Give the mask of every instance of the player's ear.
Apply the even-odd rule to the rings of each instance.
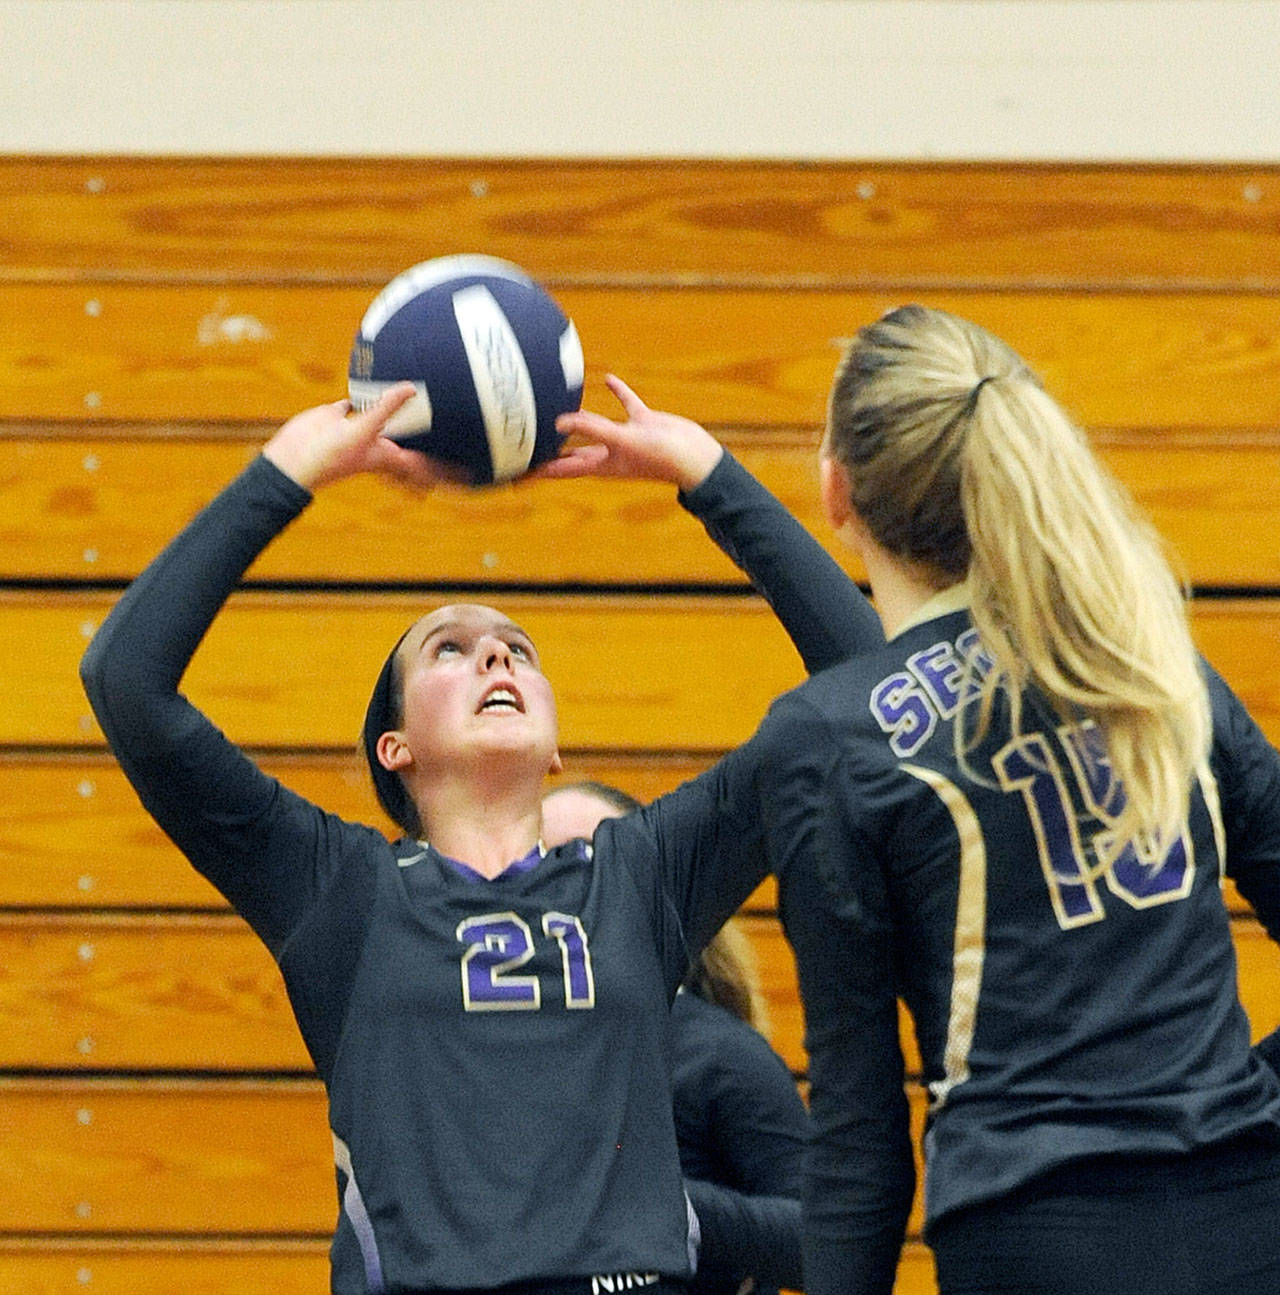
[[[852,502],[851,482],[847,467],[832,456],[822,455],[819,464],[820,477],[819,484],[820,500],[826,519],[841,541],[856,554],[864,556],[871,538],[864,521]]]
[[[401,730],[391,730],[381,734],[377,741],[375,748],[379,764],[388,771],[397,772],[409,767],[413,762],[413,756]]]
[[[851,499],[851,484],[846,466],[833,457],[824,453],[819,462],[819,485],[820,499],[825,517],[834,531],[840,534],[848,522],[853,510]]]

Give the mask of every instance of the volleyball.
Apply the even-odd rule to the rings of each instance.
[[[460,468],[475,486],[511,481],[557,454],[563,438],[555,430],[556,416],[580,407],[584,375],[582,347],[574,325],[547,291],[519,267],[501,259],[479,255],[453,255],[428,260],[402,272],[382,289],[366,310],[353,343],[348,372],[348,394],[356,409],[372,404],[391,385],[410,380],[417,392],[391,419],[385,433],[400,443]]]

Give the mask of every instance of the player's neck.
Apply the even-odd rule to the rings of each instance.
[[[941,591],[935,576],[916,565],[904,563],[873,544],[860,553],[866,567],[874,603],[883,625],[886,638],[891,638],[914,617],[921,607]]]
[[[437,851],[464,863],[483,876],[491,878],[500,874],[514,861],[524,857],[537,846],[541,826],[540,787],[533,789],[533,795],[517,794],[510,787],[494,794],[475,788],[456,786],[448,789],[438,789],[423,815],[424,836]]]

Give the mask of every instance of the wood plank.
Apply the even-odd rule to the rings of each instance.
[[[43,1240],[106,1233],[238,1234],[242,1239],[279,1233],[325,1235],[335,1219],[334,1180],[323,1090],[317,1081],[227,1083],[223,1081],[0,1080],[0,1187],[0,1233],[45,1233]],[[919,1086],[908,1086],[917,1156],[925,1103]],[[920,1189],[908,1228],[911,1239],[920,1235]],[[913,1271],[924,1262],[914,1251],[907,1259]]]
[[[82,1295],[87,1289],[97,1295],[224,1295],[314,1295],[328,1283],[328,1247],[326,1241],[165,1239],[0,1239],[0,1290],[36,1295]],[[937,1295],[932,1256],[921,1241],[905,1245],[895,1287],[895,1295]]]
[[[198,915],[0,914],[0,1027],[0,1069],[260,1070],[310,1072],[311,1064],[302,1045],[277,970],[265,948],[239,919],[228,913]],[[767,1007],[767,1037],[796,1075],[805,1073],[804,1023],[793,955],[775,915],[747,914],[740,924],[751,945]],[[1241,997],[1257,1038],[1280,1026],[1280,952],[1253,919],[1240,917],[1231,924],[1238,956]],[[902,1044],[909,1074],[919,1075],[920,1061],[909,1018],[902,1014]]]
[[[798,656],[763,601],[753,596],[503,595],[493,600],[532,634],[557,694],[562,742],[569,749],[710,754],[740,743],[750,735],[774,698],[804,678]],[[184,686],[196,702],[244,746],[350,749],[356,741],[370,689],[386,652],[416,616],[449,600],[442,596],[247,593],[233,596],[194,659]],[[84,647],[114,600],[109,594],[41,592],[0,593],[0,745],[100,745],[76,672]],[[1280,741],[1280,679],[1272,666],[1280,643],[1280,599],[1200,599],[1192,605],[1193,629],[1201,649],[1234,687],[1272,742]]]
[[[1218,670],[1237,694],[1273,744],[1280,745],[1280,690],[1276,686],[1275,658],[1280,646],[1280,620],[1273,614],[1280,606],[1267,600],[1222,599],[1197,601],[1192,608],[1192,627],[1199,650]]]
[[[566,747],[604,750],[707,752],[722,750],[747,738],[774,697],[804,678],[798,656],[763,601],[754,597],[514,596],[502,596],[500,606],[532,635],[557,694],[561,739]],[[245,595],[233,596],[193,661],[183,689],[240,743],[255,746],[353,748],[368,697],[385,655],[418,615],[460,596]],[[114,599],[101,594],[0,593],[0,743],[87,745],[101,742],[77,678],[78,659]]]
[[[0,914],[0,1028],[0,1069],[291,1071],[310,1074],[312,1067],[298,1034],[279,973],[267,950],[239,919],[230,913],[197,915]],[[792,956],[774,916],[745,916],[741,923],[755,954],[769,1015],[771,1041],[795,1072],[804,1070],[803,1027]]]
[[[0,917],[0,1017],[6,1038],[0,1045],[0,1069],[253,1070],[311,1072],[313,1068],[297,1030],[277,968],[266,949],[236,916],[222,914],[201,916]]]
[[[474,249],[506,257],[555,282],[601,278],[850,283],[953,284],[1228,285],[1280,283],[1276,238],[1280,170],[1274,166],[850,161],[846,163],[454,158],[167,158],[23,157],[0,159],[0,224],[7,230],[0,264],[9,275],[77,276],[87,272],[233,279],[356,279],[373,284],[426,257]]]
[[[932,1252],[920,1241],[908,1241],[901,1256],[894,1288],[894,1295],[937,1295],[938,1290],[935,1267]]]
[[[743,576],[677,502],[674,488],[656,482],[562,481],[483,491],[440,489],[424,499],[365,476],[330,487],[270,546],[250,571],[249,579],[378,583],[420,581],[494,583],[745,584]],[[258,442],[145,436],[127,438],[0,438],[0,577],[130,579],[259,449]],[[835,541],[816,514],[814,437],[759,437],[747,445],[744,460],[798,512],[802,510]]]
[[[483,492],[440,490],[424,501],[365,477],[330,488],[257,560],[249,579],[378,583],[429,577],[444,582],[575,584],[743,583],[743,578],[662,484],[608,480],[555,482]],[[256,438],[165,434],[165,429],[136,423],[100,436],[52,436],[53,424],[0,439],[0,578],[128,580],[255,454],[267,429]],[[1189,438],[1159,430],[1136,436],[1096,435],[1099,452],[1172,546],[1181,572],[1196,585],[1280,586],[1280,500],[1271,485],[1280,479],[1280,437],[1266,443],[1228,430]],[[727,430],[726,443],[854,576],[863,570],[829,530],[817,500],[815,433]]]
[[[0,753],[0,907],[185,908],[226,908],[221,896],[195,872],[141,806],[115,761],[102,753]],[[375,804],[361,760],[355,753],[322,756],[265,756],[261,767],[300,794],[345,818],[372,823],[395,835]],[[652,756],[564,751],[565,771],[547,786],[586,778],[611,784],[646,802],[705,769],[711,757]],[[777,906],[773,886],[762,886],[750,904],[755,909]]]
[[[77,908],[227,909],[220,895],[195,872],[144,810],[114,760],[101,753],[0,752],[0,907]],[[394,836],[374,802],[359,758],[335,754],[314,756],[266,755],[260,766],[299,793],[348,819],[375,823]],[[712,757],[634,756],[565,751],[565,773],[549,780],[548,787],[583,779],[605,782],[646,802],[703,771]],[[746,911],[769,914],[777,911],[776,879],[767,877],[743,906]],[[1223,893],[1230,912],[1248,915],[1252,911],[1228,878]]]
[[[1237,956],[1240,998],[1250,1020],[1253,1041],[1280,1027],[1280,950],[1257,921],[1249,918],[1238,918],[1232,921],[1233,940]]]
[[[328,1288],[329,1276],[328,1240],[278,1240],[101,1238],[68,1239],[0,1239],[0,1290],[36,1295],[172,1295],[315,1295]]]
[[[104,753],[0,752],[0,907],[191,908],[226,909],[220,895],[191,868],[138,802],[116,762]],[[349,819],[380,824],[393,835],[376,808],[361,761],[352,753],[312,756],[267,755],[259,760],[263,768],[302,795]],[[705,770],[712,757],[616,754],[564,751],[565,773],[549,780],[549,787],[586,778],[612,785],[646,802]],[[768,877],[743,906],[750,912],[775,913],[777,906],[776,879]],[[1223,889],[1227,906],[1234,914],[1252,912],[1228,878]]]
[[[778,289],[571,287],[556,294],[577,325],[587,354],[587,404],[610,407],[598,384],[605,367],[624,376],[649,404],[716,425],[819,427],[841,339],[912,296],[973,319],[1005,338],[1039,371],[1047,386],[1085,426],[1117,430],[1230,428],[1272,434],[1280,401],[1280,340],[1274,327],[1275,299],[1265,291],[1145,293],[840,291],[791,286]],[[372,296],[367,288],[323,285],[157,285],[88,281],[78,284],[0,282],[0,420],[119,421],[275,421],[344,393],[351,338]]]
[[[337,1214],[331,1141],[322,1086],[315,1080],[277,1082],[0,1080],[0,1231],[56,1233],[283,1233],[326,1235]]]

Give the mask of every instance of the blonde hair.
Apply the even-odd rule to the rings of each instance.
[[[768,1034],[769,1025],[766,1004],[759,986],[758,972],[750,941],[736,918],[731,918],[709,942],[692,965],[683,983],[684,988],[702,998],[725,1009],[763,1034]]]
[[[841,360],[830,398],[824,450],[844,466],[851,482],[851,502],[878,545],[923,572],[939,589],[967,577],[973,621],[992,666],[983,679],[976,738],[986,731],[997,690],[1007,695],[1014,732],[1019,731],[1024,690],[1034,689],[1067,721],[1094,720],[1105,739],[1109,761],[1125,792],[1124,807],[1110,819],[1102,867],[1132,840],[1169,846],[1182,829],[1193,774],[1208,752],[1210,727],[1207,693],[1190,633],[1184,596],[1157,535],[1092,453],[1084,436],[1012,349],[979,326],[941,311],[906,305],[860,331]]]

